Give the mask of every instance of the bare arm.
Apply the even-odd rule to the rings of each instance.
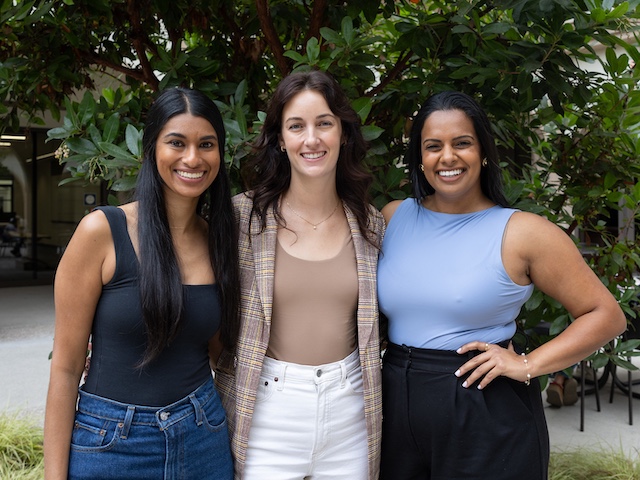
[[[533,377],[562,370],[582,360],[626,329],[626,319],[616,300],[585,262],[572,240],[559,228],[544,218],[528,213],[521,212],[514,214],[508,225],[503,248],[503,260],[508,273],[516,283],[525,284],[531,281],[543,292],[560,302],[575,319],[560,335],[528,354],[528,372]],[[511,350],[492,345],[489,350],[467,362],[459,371],[460,376],[475,368],[467,381],[469,386],[484,376],[479,384],[482,388],[501,375],[522,381],[526,379],[527,369],[522,358]],[[484,350],[484,343],[472,342],[460,348],[460,354],[472,350]]]
[[[394,200],[389,203],[382,208],[381,212],[384,218],[386,224],[388,225],[393,215],[398,207],[402,202],[401,200]]]
[[[113,265],[108,266],[114,262],[113,243],[108,223],[102,212],[95,212],[82,219],[61,260],[56,274],[54,287],[55,305],[55,333],[45,417],[44,440],[45,464],[45,478],[49,480],[66,479],[67,475],[70,443],[75,413],[75,407],[80,379],[84,369],[87,349],[95,309],[100,296],[105,275],[113,274]]]

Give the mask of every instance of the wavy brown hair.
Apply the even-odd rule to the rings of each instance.
[[[373,242],[374,236],[370,227],[368,212],[370,202],[369,189],[373,179],[364,162],[368,146],[362,135],[359,117],[351,105],[346,95],[334,78],[325,72],[315,71],[293,73],[282,80],[277,87],[269,103],[261,132],[253,145],[253,156],[243,169],[243,175],[247,189],[252,191],[253,206],[252,213],[257,215],[261,221],[262,229],[266,228],[266,214],[272,207],[279,224],[284,225],[284,220],[279,209],[279,198],[289,189],[291,178],[291,169],[286,152],[281,152],[279,140],[282,128],[282,117],[285,106],[295,95],[305,90],[312,90],[322,94],[332,113],[341,120],[343,142],[337,163],[336,180],[336,187],[338,195],[356,217],[361,231],[368,241]]]

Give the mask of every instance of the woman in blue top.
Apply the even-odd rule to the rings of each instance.
[[[55,334],[45,420],[45,479],[233,479],[233,468],[225,413],[212,381],[211,364],[222,344],[232,350],[238,334],[239,273],[237,262],[237,235],[230,195],[230,183],[223,163],[225,132],[220,112],[207,96],[193,89],[173,88],[161,93],[148,112],[143,138],[143,159],[138,178],[135,201],[118,207],[104,207],[85,216],[79,224],[58,267],[55,282]],[[91,366],[86,382],[78,392],[90,335],[92,340]]]
[[[382,210],[388,224],[378,268],[379,307],[389,320],[389,343],[383,366],[383,427],[381,479],[546,479],[550,445],[536,377],[574,365],[624,330],[627,322],[615,299],[586,264],[571,239],[559,228],[540,216],[508,208],[502,190],[497,151],[486,114],[471,97],[457,92],[443,92],[428,99],[414,119],[406,158],[416,199],[392,202]],[[510,341],[516,330],[515,318],[535,287],[561,302],[575,320],[560,336],[525,355],[516,353]]]

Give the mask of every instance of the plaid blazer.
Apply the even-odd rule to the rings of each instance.
[[[235,461],[236,478],[242,478],[247,452],[249,433],[263,361],[269,341],[272,310],[276,238],[278,226],[273,213],[268,214],[266,228],[262,233],[259,219],[255,215],[251,219],[252,199],[244,192],[232,198],[239,225],[239,257],[241,281],[241,329],[235,352],[223,351],[218,361],[215,374],[216,384],[227,414],[231,445]],[[356,258],[359,288],[357,311],[358,348],[363,376],[365,417],[367,425],[369,480],[378,479],[379,470],[382,415],[381,380],[381,366],[376,278],[378,250],[365,240],[360,231],[356,218],[345,205],[345,211],[352,235]],[[380,245],[384,231],[384,220],[376,209],[370,207],[369,217],[370,223]]]

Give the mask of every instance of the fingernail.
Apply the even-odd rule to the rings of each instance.
[[[456,351],[457,353],[461,353],[462,348],[458,348]]]
[[[460,377],[461,373],[460,370],[458,370],[453,374],[457,377]]]
[[[467,388],[468,385],[466,381],[462,383],[462,387]]]
[[[478,390],[482,390],[483,389],[482,385],[479,384],[477,387]]]

